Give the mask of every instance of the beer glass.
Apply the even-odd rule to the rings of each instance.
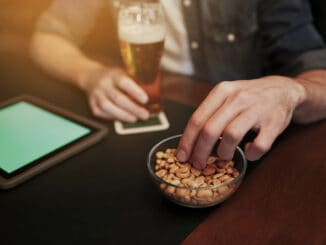
[[[128,1],[120,6],[118,17],[118,33],[120,45],[120,49],[123,61],[128,74],[132,78],[145,90],[149,97],[149,101],[146,107],[153,114],[158,113],[161,109],[160,80],[160,61],[164,47],[165,25],[163,11],[159,1],[153,1],[140,0],[136,1]]]

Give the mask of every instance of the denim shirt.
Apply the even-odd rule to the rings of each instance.
[[[275,74],[294,76],[306,70],[326,68],[326,51],[324,42],[312,23],[312,17],[308,0],[181,0],[183,4],[183,13],[188,33],[189,45],[195,72],[195,78],[213,83],[229,80],[253,79],[264,75]],[[39,31],[56,32],[78,43],[78,38],[73,37],[80,35],[75,31],[80,29],[80,33],[86,33],[81,26],[87,26],[85,22],[92,16],[91,12],[96,10],[95,3],[101,0],[75,0],[71,1],[57,0],[58,4],[49,8],[39,21],[38,26]],[[69,3],[80,1],[75,18],[67,17],[69,13]],[[118,0],[111,0],[111,13],[117,13]],[[55,18],[56,25],[51,25],[51,19]],[[60,24],[66,26],[61,30],[57,30]],[[83,12],[83,1],[86,6]]]
[[[296,75],[306,70],[313,69],[326,68],[326,54],[325,45],[321,37],[312,24],[312,19],[309,2],[305,0],[205,0],[198,1],[191,0],[183,0],[183,7],[189,38],[191,53],[197,78],[207,80],[215,83],[224,80],[234,80],[251,79],[270,74]]]

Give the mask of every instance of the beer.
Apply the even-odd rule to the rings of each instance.
[[[122,58],[128,74],[145,90],[149,97],[149,102],[147,105],[147,109],[152,113],[158,113],[161,109],[160,82],[160,60],[162,56],[164,44],[165,27],[163,23],[159,22],[154,24],[145,23],[141,22],[147,19],[143,15],[140,20],[134,22],[130,21],[125,13],[124,17],[127,19],[119,20],[118,32],[119,32],[120,47]],[[131,12],[133,17],[140,18],[136,15],[147,13],[148,9],[139,11],[137,9],[133,8]]]
[[[128,42],[124,41],[120,41],[121,52],[126,69],[129,75],[145,90],[149,97],[148,109],[153,113],[159,112],[161,109],[160,86],[160,76],[159,67],[163,49],[163,41],[151,43],[147,43],[141,44]]]

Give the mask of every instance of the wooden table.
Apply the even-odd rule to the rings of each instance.
[[[209,216],[190,234],[185,234],[184,245],[196,244],[317,244],[326,244],[326,185],[326,121],[317,123],[305,126],[291,125],[287,131],[279,138],[271,150],[258,166],[245,180],[238,191],[228,200],[217,208],[212,210]],[[163,90],[165,98],[196,107],[207,94],[212,86],[201,82],[197,82],[185,77],[174,75],[164,75]],[[0,92],[12,93],[11,87]],[[12,72],[19,72],[13,68]]]

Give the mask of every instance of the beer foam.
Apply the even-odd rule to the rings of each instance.
[[[164,40],[165,32],[165,27],[162,25],[154,25],[138,24],[134,24],[132,25],[123,25],[119,26],[119,30],[118,31],[119,35],[119,39],[122,41],[138,44],[145,44],[163,41]]]

